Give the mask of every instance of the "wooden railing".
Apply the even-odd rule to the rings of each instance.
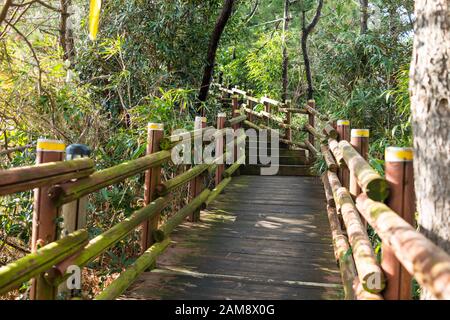
[[[232,104],[232,114],[241,114],[247,117],[243,125],[258,130],[264,129],[271,130],[275,128],[285,131],[280,138],[280,142],[289,146],[309,150],[311,163],[319,153],[316,143],[325,140],[326,136],[330,134],[335,137],[338,135],[335,129],[327,123],[329,117],[317,111],[315,101],[311,100],[301,107],[293,107],[291,101],[281,102],[267,97],[257,98],[252,96],[247,92],[236,87],[230,89],[220,84],[213,84],[222,93],[221,100],[223,104]],[[293,124],[293,115],[306,115],[308,119],[307,123],[301,127]],[[292,131],[300,132],[304,132],[308,134],[308,139],[301,141],[294,141]],[[264,105],[264,111],[255,111],[256,105]],[[317,128],[323,126],[323,133]]]
[[[195,129],[187,134],[164,137],[161,125],[149,125],[147,156],[96,172],[93,160],[84,158],[62,162],[61,145],[46,141],[49,151],[37,145],[38,165],[1,171],[0,196],[36,188],[35,193],[32,253],[0,269],[0,295],[15,288],[32,278],[31,299],[55,299],[59,287],[70,275],[67,271],[68,266],[84,267],[141,225],[141,256],[101,293],[94,299],[114,299],[123,293],[141,273],[153,266],[158,256],[168,248],[172,231],[188,217],[193,221],[198,221],[200,208],[210,204],[225,188],[243,161],[237,158],[236,148],[246,140],[245,135],[235,138],[232,144],[225,145],[223,136],[227,127],[235,129],[244,126],[256,129],[280,129],[285,131],[280,141],[287,145],[309,150],[311,162],[321,153],[329,171],[322,176],[328,206],[327,211],[331,229],[336,260],[339,265],[346,299],[407,299],[411,297],[411,276],[440,299],[450,299],[450,257],[414,228],[415,207],[412,186],[412,152],[408,149],[387,149],[386,154],[386,177],[382,177],[368,163],[369,131],[362,129],[350,130],[350,122],[346,120],[332,121],[316,109],[313,100],[301,108],[294,108],[290,102],[283,103],[266,97],[258,99],[237,88],[231,89],[216,85],[222,93],[222,101],[227,109],[231,106],[231,117],[226,121],[226,114],[218,114],[216,127],[206,127],[206,118],[197,118]],[[62,210],[69,219],[79,218],[85,206],[78,205],[87,195],[145,172],[145,206],[100,235],[90,240],[84,226],[76,223],[64,227],[68,233],[58,240],[56,221]],[[161,165],[170,161],[172,151],[187,135],[190,143],[210,129],[217,129],[214,140],[217,158],[210,164],[201,163],[165,182],[161,181]],[[190,202],[161,225],[160,213],[169,203],[173,191],[189,183]],[[367,232],[368,223],[382,240],[382,264],[379,264]],[[308,121],[302,128],[292,124],[293,115],[307,115]],[[308,133],[308,140],[294,141],[291,133],[295,131]],[[204,180],[207,175],[214,175],[215,187],[211,190],[205,187]],[[234,156],[234,164],[226,168],[219,159],[223,159]],[[264,104],[264,112],[255,112],[255,104]]]
[[[180,135],[164,137],[162,124],[149,124],[148,135],[147,155],[138,159],[122,163],[116,166],[95,172],[93,160],[86,158],[67,161],[63,161],[64,144],[57,141],[40,141],[37,146],[38,162],[35,166],[17,168],[0,171],[0,196],[28,190],[35,189],[32,239],[32,253],[20,259],[0,268],[0,295],[19,287],[25,282],[32,279],[30,299],[56,299],[59,286],[72,275],[67,272],[69,266],[76,266],[82,268],[141,226],[141,247],[142,255],[100,294],[94,299],[115,299],[135,280],[138,275],[152,266],[158,256],[167,249],[171,232],[189,216],[192,222],[199,221],[199,209],[212,202],[224,189],[230,181],[233,174],[243,162],[236,158],[236,147],[245,142],[245,135],[233,139],[231,144],[224,144],[225,125],[239,127],[246,118],[239,116],[226,120],[226,114],[219,114],[213,142],[216,146],[216,159],[208,164],[193,165],[190,169],[167,181],[161,182],[161,165],[171,160],[171,150],[181,142],[192,144],[198,134],[215,127],[206,127],[206,118],[196,118],[196,130],[187,133],[188,140],[183,140]],[[121,182],[128,178],[145,172],[145,206],[98,236],[89,240],[84,225],[62,221],[67,234],[58,235],[56,231],[58,218],[64,211],[64,218],[70,220],[86,214],[84,206],[78,205],[86,196],[101,189]],[[167,220],[164,224],[160,223],[160,213],[169,203],[173,191],[188,183],[190,184],[190,202]],[[204,181],[208,174],[214,176],[214,190],[206,189]],[[226,169],[223,160],[234,156],[235,163]]]
[[[328,133],[328,141],[321,147],[329,171],[322,178],[327,197],[329,218],[335,251],[339,264],[347,298],[370,299],[404,300],[412,298],[412,276],[422,287],[428,289],[437,299],[450,299],[450,256],[417,231],[415,225],[415,204],[413,184],[413,151],[409,148],[386,148],[385,165],[385,177],[380,176],[368,163],[369,131],[364,129],[353,129],[349,138],[350,122],[346,120],[337,121],[338,140]],[[371,226],[382,240],[382,259],[379,265],[367,233],[367,223]]]
[[[243,123],[255,129],[271,129],[269,123],[285,131],[285,136],[280,141],[290,145],[309,150],[313,161],[320,152],[327,166],[327,172],[322,176],[327,202],[327,212],[332,233],[335,255],[340,268],[346,299],[393,300],[412,299],[412,277],[416,279],[420,286],[427,289],[438,299],[450,299],[450,256],[420,233],[415,226],[415,209],[413,163],[413,153],[411,148],[386,148],[384,178],[368,164],[369,129],[351,129],[349,120],[334,121],[317,110],[314,101],[310,101],[301,108],[292,108],[290,101],[283,103],[267,98],[259,99],[236,87],[231,89],[216,84],[222,95],[222,102],[231,101],[236,111],[239,107],[239,96],[242,101],[241,110],[249,119]],[[369,224],[382,240],[382,258],[379,264],[368,235]],[[292,114],[308,114],[308,123],[301,128],[291,125]],[[308,140],[297,142],[292,141],[292,130],[308,132],[309,136]],[[272,106],[278,114],[284,114],[285,121],[281,121],[271,113]],[[261,112],[254,111],[255,104],[264,104],[265,110]],[[256,124],[251,121],[256,118],[268,124]]]

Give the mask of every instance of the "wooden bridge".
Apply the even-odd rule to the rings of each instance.
[[[159,258],[157,269],[143,274],[123,297],[129,299],[307,299],[338,299],[343,297],[339,271],[334,259],[331,235],[327,220],[325,200],[321,183],[312,177],[246,176],[235,177],[225,191],[201,215],[201,223],[184,223],[173,235],[171,249]]]
[[[350,137],[350,122],[345,120],[333,121],[318,111],[313,100],[303,107],[293,107],[290,102],[282,103],[266,97],[258,99],[237,88],[230,89],[217,85],[226,113],[219,113],[215,127],[208,127],[206,118],[198,117],[194,131],[165,137],[163,125],[150,124],[148,130],[147,156],[95,172],[93,159],[85,158],[63,161],[63,142],[43,140],[37,142],[37,164],[31,167],[15,168],[0,172],[0,196],[35,188],[32,246],[32,253],[0,269],[0,295],[32,279],[30,299],[57,299],[60,292],[69,298],[77,291],[64,289],[63,284],[77,276],[77,269],[86,266],[138,227],[140,231],[142,254],[94,299],[406,299],[410,298],[412,277],[437,298],[450,300],[450,257],[414,228],[414,200],[412,196],[412,152],[406,149],[389,149],[386,153],[386,177],[380,176],[367,162],[369,134],[367,130],[354,129]],[[85,229],[87,195],[141,173],[145,173],[145,206],[123,221],[90,240]],[[172,153],[191,148],[198,141],[212,141],[215,150],[211,161],[192,165],[188,170],[166,181],[161,180],[161,165],[173,160]],[[171,200],[173,191],[189,184],[189,203],[177,212],[160,216]],[[383,256],[380,265],[368,235],[369,224],[381,239]],[[261,136],[250,136],[238,131],[241,127],[258,131],[268,130],[271,141],[265,149]],[[325,166],[325,172],[320,179],[311,169],[316,160]],[[267,151],[271,162],[254,162],[254,153],[260,156]],[[278,166],[277,175],[262,175],[269,166]],[[234,129],[229,140],[229,127]],[[280,137],[277,128],[284,132]]]

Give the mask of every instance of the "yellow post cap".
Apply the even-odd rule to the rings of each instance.
[[[196,116],[195,121],[196,122],[200,122],[205,123],[207,122],[207,118],[206,117]]]
[[[369,138],[370,134],[370,130],[368,129],[352,129],[351,133],[351,137],[360,137]]]
[[[408,162],[413,161],[414,155],[414,153],[413,148],[392,147],[387,147],[385,151],[385,161],[388,162]]]
[[[60,140],[46,139],[38,139],[37,141],[36,150],[38,151],[59,152],[64,152],[66,147],[66,146],[64,142]]]
[[[348,120],[338,120],[337,123],[338,126],[350,126],[350,121]]]
[[[164,129],[164,124],[158,123],[148,123],[148,129],[151,130],[163,131]]]

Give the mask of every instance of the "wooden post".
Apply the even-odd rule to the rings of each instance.
[[[161,183],[161,167],[159,166],[148,170],[145,173],[145,178],[144,199],[145,205],[148,205],[157,198],[156,190],[156,186]],[[160,142],[164,135],[164,125],[157,123],[149,123],[148,126],[147,149],[147,155],[160,151]],[[142,224],[141,243],[141,253],[144,253],[154,242],[152,235],[153,231],[158,229],[160,220],[160,214],[156,214],[151,220],[147,221]]]
[[[288,108],[288,110],[286,114],[286,119],[284,123],[289,126],[285,129],[285,135],[284,139],[289,140],[287,141],[292,141],[292,131],[290,127],[290,126],[292,122],[292,112],[289,110],[292,108],[291,105],[291,100],[286,100],[286,108]]]
[[[314,129],[315,125],[315,116],[313,113],[309,112],[308,113],[308,122]],[[309,141],[314,147],[315,145],[315,138],[313,134],[311,133],[309,133]],[[315,100],[309,100],[307,104],[308,104],[308,106],[314,109],[315,109]]]
[[[204,187],[203,183],[204,177],[204,173],[192,180],[190,184],[190,188],[191,200],[195,198],[203,191]],[[198,129],[206,128],[206,124],[207,120],[206,117],[197,116],[195,120],[194,127],[195,130],[200,130]],[[200,219],[200,209],[196,209],[189,217],[190,222],[198,222]],[[233,96],[233,107],[235,104],[235,99],[238,96]],[[200,153],[203,157],[203,150],[200,149]],[[203,148],[203,143],[202,143],[201,147]],[[202,160],[201,158],[196,160]],[[202,137],[202,142],[203,140],[203,135]],[[198,161],[201,163],[203,161]],[[195,149],[194,152],[195,155]]]
[[[34,206],[32,226],[32,244],[31,249],[33,253],[38,249],[56,240],[57,240],[57,225],[59,209],[54,204],[48,195],[51,186],[47,186],[34,190]],[[44,139],[38,139],[36,149],[37,153],[36,162],[38,164],[61,161],[63,161],[63,157],[65,148],[65,144],[61,141]],[[41,275],[33,279],[30,294],[30,299],[35,300],[52,300],[56,298],[57,291],[57,287],[49,284],[45,279],[43,273]]]
[[[78,230],[86,228],[87,220],[87,213],[88,197],[86,196],[72,202],[66,204],[61,207],[62,224],[60,229],[59,238],[63,238]],[[91,151],[88,146],[80,144],[71,144],[66,149],[66,160],[71,160],[81,158],[90,157]],[[71,297],[80,296],[81,292],[78,290],[68,289],[65,281],[58,286],[58,297],[62,297],[65,299],[70,299]]]
[[[217,140],[216,143],[216,149],[215,156],[216,160],[219,156],[224,156],[224,141],[225,137],[223,136]],[[224,164],[218,164],[216,171],[215,182],[216,187],[222,180],[222,175],[224,171]],[[217,117],[217,129],[220,130],[224,128],[225,126],[226,117],[226,113],[219,113]],[[224,161],[225,163],[225,158]]]
[[[350,121],[348,120],[338,120],[337,123],[338,141],[344,140],[350,142]],[[350,175],[348,168],[344,168],[339,170],[339,177],[343,187],[349,189],[350,185],[349,183]]]
[[[77,200],[67,204],[63,205],[61,209],[61,215],[63,219],[62,224],[60,236],[61,238],[66,236],[72,233],[77,230],[86,228],[87,216],[86,217],[87,206],[87,197],[84,197]],[[91,152],[88,146],[79,144],[74,144],[66,147],[66,160],[71,160],[80,158],[89,157]]]
[[[310,126],[315,127],[315,116],[312,112],[308,111],[308,122]],[[314,146],[315,146],[315,139],[314,135],[310,132],[309,133],[309,137],[308,139],[311,145]],[[315,104],[315,100],[309,100],[307,103],[309,107],[315,109],[316,105]],[[315,154],[313,154],[310,150],[309,152],[309,160],[311,163],[313,162],[315,158]]]
[[[369,139],[370,133],[368,129],[351,129],[351,144],[356,151],[366,160],[368,160],[369,143]],[[355,175],[350,174],[350,192],[354,200],[361,193],[361,189],[358,183]]]
[[[233,118],[235,117],[235,113],[239,110],[239,96],[235,94],[235,95],[232,96],[232,111],[231,118]]]
[[[247,98],[247,108],[251,110],[253,110],[254,104],[255,103],[251,100]],[[248,118],[247,120],[251,122],[253,122],[253,114],[247,112],[247,114],[246,112]],[[253,96],[253,92],[254,91],[250,90],[249,91],[250,96]]]
[[[269,102],[265,101],[264,103],[264,107],[265,113],[266,111],[269,115],[271,112],[271,106]],[[270,127],[270,118],[267,118],[267,126]]]
[[[391,147],[386,149],[385,154],[385,175],[390,187],[390,195],[387,201],[387,205],[408,223],[415,227],[415,200],[413,162],[413,148],[399,148]],[[382,267],[387,278],[387,286],[383,294],[386,300],[410,300],[412,292],[412,277],[400,263],[396,258],[394,252],[387,244],[383,242],[382,247]]]

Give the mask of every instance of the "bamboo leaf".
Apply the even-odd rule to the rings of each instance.
[[[90,4],[89,23],[89,36],[92,41],[96,39],[98,31],[100,16],[101,4],[101,0],[90,0]]]

